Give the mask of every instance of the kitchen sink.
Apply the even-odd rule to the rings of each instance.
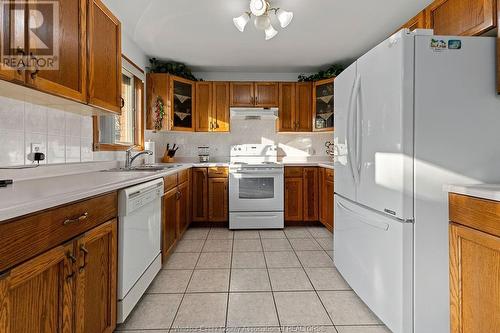
[[[105,170],[101,170],[104,172],[143,172],[147,171],[154,172],[162,171],[174,168],[180,166],[178,165],[142,165],[138,166],[135,166],[131,168],[116,168]]]

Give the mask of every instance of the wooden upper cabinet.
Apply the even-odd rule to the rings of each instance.
[[[156,118],[155,114],[156,106],[158,98],[160,98],[164,105],[164,109],[165,115],[162,122],[161,130],[169,130],[169,124],[168,120],[169,112],[168,112],[170,100],[169,99],[169,75],[164,73],[148,73],[146,77],[147,82],[146,97],[146,129],[151,130],[155,130],[155,122]]]
[[[214,127],[214,123],[212,117],[213,95],[212,97],[213,90],[213,86],[212,82],[206,82],[202,81],[200,82],[196,82],[196,101],[195,105],[196,109],[196,113],[195,130],[197,131],[206,132],[211,131]]]
[[[208,172],[207,168],[192,168],[192,175],[191,179],[192,183],[192,221],[197,222],[208,221]]]
[[[253,107],[255,103],[254,86],[254,82],[230,82],[230,105],[233,107]]]
[[[68,333],[73,332],[74,294],[74,286],[77,273],[77,266],[68,258],[76,256],[73,250],[73,243],[63,246],[58,246],[12,269],[0,278],[0,332],[5,333],[33,332],[46,333]]]
[[[398,31],[404,28],[406,28],[412,31],[416,29],[424,29],[427,27],[426,22],[426,12],[422,11],[408,21],[398,29]]]
[[[213,94],[212,117],[215,121],[214,127],[211,131],[220,132],[229,132],[230,128],[230,86],[229,82],[213,82]]]
[[[285,189],[284,194],[285,208],[284,217],[285,221],[303,221],[303,178],[301,177],[299,178],[285,178]]]
[[[455,35],[474,36],[483,34],[497,26],[496,0],[437,0],[427,7],[426,12],[426,23],[428,28],[434,29],[434,35]]]
[[[228,221],[228,178],[208,178],[208,196],[209,200],[208,209],[208,220],[211,222],[223,222]]]
[[[279,87],[278,83],[274,82],[254,82],[255,92],[255,103],[254,103],[256,107],[278,107],[279,103]]]
[[[450,227],[450,262],[451,332],[456,333],[481,332],[497,332],[500,324],[500,237],[453,223]]]
[[[102,2],[101,0],[89,0],[87,27],[88,35],[88,64],[89,80],[88,103],[93,106],[117,113],[121,113],[121,109],[123,101],[121,94],[122,73],[121,58],[121,23]]]
[[[35,69],[26,71],[26,82],[37,89],[46,92],[75,100],[81,102],[86,102],[87,98],[87,73],[86,66],[87,56],[86,52],[87,48],[86,25],[86,0],[58,0],[59,10],[59,33],[57,42],[59,51],[55,54],[58,58],[58,70],[50,70]],[[38,29],[37,32],[39,39],[29,39],[28,54],[38,55],[43,45],[37,45],[37,41],[50,40],[50,36],[44,36],[44,34],[52,34],[52,30],[48,29]],[[52,8],[42,1],[38,2],[30,2],[29,6],[30,10],[37,10],[43,13]],[[116,105],[117,101],[113,100],[114,104]],[[109,82],[107,77],[105,83]],[[104,67],[108,64],[102,64]]]
[[[5,33],[2,37],[2,44],[0,45],[3,49],[2,52],[11,56],[26,54],[27,44],[13,44],[17,41],[14,37],[14,30],[20,25],[24,25],[24,21],[17,23],[15,15],[10,15],[10,11],[14,9],[18,2],[17,6],[24,2],[20,0],[10,1],[9,4],[3,2],[0,8],[0,24],[2,24],[1,30]],[[21,83],[25,81],[25,72],[6,65],[1,60],[0,65],[0,79]]]
[[[314,82],[313,95],[313,131],[334,131],[334,78],[330,78]]]
[[[116,293],[117,283],[117,220],[114,219],[99,226],[86,233],[82,238],[78,239],[77,244],[77,264],[78,266],[76,271],[78,275],[76,289],[76,333],[104,333],[113,332],[116,326],[116,311],[117,297]]]
[[[304,167],[303,190],[303,209],[304,221],[319,221],[319,188],[318,167]]]
[[[170,129],[176,131],[195,131],[195,114],[194,110],[195,106],[195,83],[193,81],[175,76],[170,76],[169,88],[170,90],[170,100],[169,104],[171,125],[170,123]]]
[[[303,132],[308,132],[312,131],[312,123],[313,119],[312,112],[312,100],[313,86],[311,82],[300,82],[296,84],[296,125],[296,131]]]
[[[297,124],[295,120],[296,106],[296,83],[292,82],[284,82],[279,84],[279,109],[278,130],[281,132],[291,132],[296,130]]]

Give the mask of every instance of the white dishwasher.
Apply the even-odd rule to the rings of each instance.
[[[123,323],[157,274],[161,268],[161,198],[163,194],[163,179],[158,179],[119,191],[118,202],[119,217],[118,240],[118,258],[117,323]]]

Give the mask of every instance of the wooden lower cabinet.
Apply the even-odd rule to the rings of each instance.
[[[208,215],[209,221],[214,222],[223,222],[228,221],[229,216],[228,215],[228,178],[208,178],[208,208],[209,206]]]
[[[76,295],[75,299],[76,305],[76,311],[75,324],[77,333],[112,333],[116,325],[116,307],[117,301],[116,290],[117,268],[117,222],[116,219],[103,224],[88,232],[81,238],[77,242],[77,266],[75,271],[77,275]]]
[[[178,204],[177,208],[178,216],[178,225],[177,223],[178,237],[179,239],[187,229],[190,223],[189,216],[190,216],[189,211],[189,195],[190,189],[189,182],[187,181],[178,186]]]
[[[116,290],[117,230],[117,220],[113,219],[87,232],[78,238],[49,250],[22,264],[11,269],[0,277],[0,332],[5,333],[36,332],[45,333],[73,332],[112,333],[116,326]]]
[[[319,168],[320,190],[320,206],[319,210],[320,216],[320,222],[331,231],[333,231],[334,221],[334,189],[333,170],[328,169],[324,168]]]
[[[303,221],[319,221],[319,188],[318,167],[305,167],[303,170]]]
[[[192,222],[201,222],[208,221],[208,172],[207,168],[192,168]]]
[[[164,257],[170,253],[176,243],[178,231],[177,230],[177,198],[178,194],[177,188],[173,188],[164,194],[163,199],[163,208],[162,206],[163,214],[163,233],[162,241],[163,255]]]
[[[75,255],[72,243],[63,246],[59,246],[40,255],[29,261],[14,268],[0,278],[0,332],[5,333],[35,332],[40,333],[66,333],[73,332],[74,316],[74,307],[75,269],[70,257]]]
[[[301,177],[299,178],[285,178],[285,189],[284,198],[285,214],[284,212],[285,221],[303,221],[303,178]]]
[[[450,199],[450,253],[450,281],[451,333],[488,332],[498,332],[500,324],[500,202],[491,201],[459,195],[451,194]]]

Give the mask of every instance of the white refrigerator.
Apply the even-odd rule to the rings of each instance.
[[[495,38],[432,36],[432,30],[403,30],[380,44],[360,58],[335,79],[335,139],[337,150],[335,161],[335,208],[334,258],[337,268],[352,288],[381,320],[395,333],[445,333],[449,332],[448,214],[447,195],[443,190],[443,184],[500,183],[500,99],[495,92]]]

